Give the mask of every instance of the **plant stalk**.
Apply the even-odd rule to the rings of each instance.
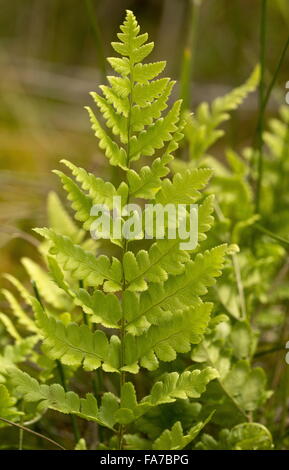
[[[86,11],[91,27],[97,52],[98,52],[98,58],[99,66],[101,71],[102,81],[105,82],[106,80],[106,63],[103,46],[101,33],[97,16],[97,12],[95,8],[92,0],[85,0]]]
[[[256,213],[259,213],[260,207],[260,201],[262,185],[263,173],[263,135],[264,121],[265,107],[263,106],[264,100],[264,92],[265,86],[264,82],[265,70],[265,62],[266,40],[267,7],[267,0],[261,0],[260,32],[260,72],[259,95],[259,114],[257,128],[257,181],[256,192],[255,209]]]
[[[41,434],[28,428],[27,427],[17,423],[15,423],[5,418],[1,417],[0,416],[0,421],[23,430],[24,431],[28,432],[49,442],[56,446],[62,450],[66,450],[65,448],[53,440],[44,435]]]
[[[188,10],[188,19],[187,32],[183,54],[181,67],[180,86],[180,96],[183,101],[182,105],[185,110],[190,108],[191,102],[191,87],[193,75],[195,55],[196,43],[198,28],[201,4],[202,0],[189,0]]]

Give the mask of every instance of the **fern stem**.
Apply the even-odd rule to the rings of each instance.
[[[286,239],[280,236],[275,234],[269,230],[258,224],[255,224],[254,226],[258,231],[263,233],[267,235],[271,238],[281,243],[282,244],[286,244],[284,245],[289,246],[289,240]]]
[[[193,74],[195,54],[196,43],[199,19],[200,14],[201,0],[189,0],[188,10],[189,8],[188,17],[187,34],[185,42],[185,46],[183,51],[183,55],[181,67],[180,86],[180,96],[183,101],[183,109],[189,109],[191,104],[191,86]]]
[[[269,349],[266,349],[258,351],[254,354],[254,358],[257,358],[277,352],[282,351],[282,350],[285,351],[284,343],[273,347]]]
[[[262,0],[261,22],[260,33],[260,39],[261,49],[260,56],[261,74],[259,88],[259,113],[256,132],[257,138],[258,171],[256,193],[256,212],[258,213],[260,209],[260,202],[262,186],[263,172],[263,140],[264,118],[267,105],[278,77],[279,73],[284,61],[289,45],[289,34],[282,50],[276,67],[273,76],[265,94],[264,74],[265,76],[265,52],[266,30],[266,10],[267,6],[266,4],[267,0]]]
[[[260,73],[259,96],[259,114],[257,128],[257,177],[256,196],[255,207],[256,213],[259,213],[260,205],[260,200],[262,184],[263,174],[263,135],[264,121],[265,107],[263,106],[264,98],[264,86],[265,64],[266,36],[267,0],[262,0],[261,7],[260,30]]]
[[[282,66],[289,46],[289,36],[288,36],[283,48],[274,73],[269,85],[266,93],[263,100],[263,105],[264,111],[266,107],[270,98],[271,94],[275,84],[278,77],[278,75]]]
[[[101,33],[99,25],[97,18],[97,13],[94,7],[92,0],[85,0],[86,11],[91,27],[93,34],[95,44],[98,55],[99,66],[101,71],[102,81],[106,82],[106,64],[103,45],[101,37]]]
[[[236,254],[232,254],[232,261],[236,279],[238,292],[239,296],[241,310],[242,318],[244,320],[248,319],[247,318],[247,314],[245,297],[244,293],[244,289],[242,281],[240,266],[238,257]]]
[[[9,425],[14,426],[24,431],[28,432],[49,442],[56,446],[62,450],[66,450],[65,448],[53,440],[44,435],[30,429],[25,426],[21,425],[22,424],[15,423],[5,418],[1,417],[0,416],[0,421],[1,421]]]
[[[133,90],[134,84],[133,69],[133,65],[130,58],[130,86],[129,105],[129,109],[127,125],[127,166],[130,167],[130,150],[131,128],[131,115],[133,103]],[[121,319],[120,330],[121,351],[120,356],[120,368],[121,370],[125,363],[125,329],[126,325],[125,316],[125,312],[123,311]],[[125,428],[123,424],[120,424],[118,431],[118,446],[119,450],[123,450],[123,440]],[[120,376],[120,393],[125,383],[126,379],[126,375],[124,371],[121,371]],[[128,244],[128,240],[125,238],[123,249],[123,258],[127,250]],[[124,292],[126,288],[126,283],[125,274],[123,268],[123,285],[122,287]],[[129,203],[130,195],[128,192],[127,200],[127,204]],[[127,183],[127,176],[126,181]]]
[[[67,388],[64,370],[62,365],[60,361],[56,359],[55,363],[59,374],[60,380],[64,390],[67,392]],[[77,420],[75,416],[71,414],[70,416],[74,435],[76,444],[79,440],[80,438],[80,433],[78,427]],[[44,310],[45,310],[45,308],[40,295],[37,285],[35,281],[32,281],[32,284],[35,295],[36,298]]]

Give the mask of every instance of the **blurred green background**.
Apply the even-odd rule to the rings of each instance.
[[[89,91],[96,90],[109,70],[104,61],[104,57],[113,55],[110,43],[115,37],[126,10],[132,8],[144,30],[156,44],[152,60],[164,59],[168,60],[167,73],[179,81],[183,51],[189,29],[189,0],[0,0],[0,181],[1,185],[0,208],[0,222],[1,270],[19,274],[19,259],[23,254],[31,255],[35,249],[35,241],[31,228],[45,223],[45,199],[50,189],[58,189],[57,177],[50,170],[59,166],[58,161],[65,157],[102,175],[106,174],[106,163],[98,149],[96,140],[93,135],[83,105],[90,103]],[[259,50],[259,20],[260,0],[202,0],[194,53],[193,80],[191,84],[192,97],[191,110],[202,101],[209,101],[244,81],[258,60]],[[269,0],[268,41],[266,63],[268,80],[275,67],[288,32],[289,20],[289,0]],[[234,116],[228,127],[226,136],[215,150],[221,159],[224,147],[231,145],[240,148],[251,142],[256,124],[257,98],[252,95]],[[282,68],[267,114],[275,113],[279,105],[284,103],[285,83],[289,78],[287,66]],[[177,85],[175,92],[176,96],[179,89]]]

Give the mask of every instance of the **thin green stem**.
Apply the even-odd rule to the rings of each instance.
[[[255,224],[254,227],[259,231],[267,235],[271,238],[287,246],[289,246],[289,240],[286,239],[280,236],[275,234],[269,230],[258,224]]]
[[[260,212],[260,203],[262,187],[263,173],[263,141],[264,119],[266,108],[277,80],[281,68],[284,62],[287,51],[289,47],[289,34],[286,40],[277,63],[273,76],[265,94],[265,85],[264,81],[265,71],[265,56],[266,34],[266,22],[267,0],[262,0],[261,15],[260,38],[260,62],[261,72],[259,88],[259,113],[256,130],[257,150],[258,161],[257,174],[256,199],[255,204],[256,213]]]
[[[193,76],[195,53],[200,11],[201,4],[202,0],[188,0],[188,19],[187,32],[181,67],[180,86],[180,96],[183,101],[183,109],[189,109],[191,102],[191,85]]]
[[[91,27],[93,34],[95,44],[98,55],[99,66],[101,71],[102,79],[105,83],[106,79],[106,64],[103,45],[102,41],[102,37],[97,17],[97,11],[94,7],[92,0],[85,0],[86,11]]]
[[[286,351],[285,350],[284,344],[282,345],[278,345],[269,349],[266,349],[258,351],[254,354],[254,358],[257,358],[274,353],[282,350]]]
[[[265,107],[263,106],[264,98],[264,90],[265,62],[266,40],[267,7],[267,0],[261,0],[260,32],[260,74],[259,93],[259,114],[257,128],[257,156],[258,160],[257,165],[257,175],[256,198],[255,205],[256,213],[259,213],[261,192],[263,175],[263,135],[264,121]]]
[[[244,320],[248,319],[247,318],[246,302],[245,300],[244,289],[241,276],[241,273],[239,261],[237,254],[233,254],[232,257],[233,266],[235,274],[240,303],[242,318]]]
[[[49,442],[56,446],[62,450],[66,450],[65,448],[53,440],[44,435],[43,435],[28,428],[27,427],[17,423],[15,423],[5,418],[1,417],[0,416],[0,421],[1,421],[9,425],[14,426],[24,431],[28,432]]]
[[[267,105],[276,82],[279,73],[284,61],[289,45],[289,35],[283,47],[283,48],[276,68],[274,72],[274,74],[269,85],[263,101],[263,108],[265,109]]]
[[[130,86],[129,105],[129,109],[127,125],[127,166],[130,167],[130,151],[131,129],[131,115],[133,104],[133,92],[134,82],[133,69],[133,65],[130,59]],[[125,340],[126,326],[125,313],[123,309],[120,325],[120,339],[121,343],[120,360],[120,369],[124,368],[125,362]],[[124,425],[120,423],[118,431],[118,446],[119,450],[123,450],[123,440],[125,429]],[[121,370],[120,377],[120,393],[126,381],[126,376],[125,372]],[[123,242],[123,257],[124,257],[128,247],[128,241],[126,238]],[[123,268],[123,282],[122,289],[124,293],[126,286],[126,281],[125,274]],[[129,203],[130,195],[128,193],[127,200],[127,204]]]

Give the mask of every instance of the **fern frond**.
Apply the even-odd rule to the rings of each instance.
[[[186,434],[183,433],[183,429],[180,421],[176,422],[170,430],[166,430],[156,439],[152,445],[153,450],[179,450],[183,449],[191,442],[197,437],[200,432],[210,419],[210,417],[204,422],[200,422],[196,424],[189,429]]]
[[[172,90],[174,84],[173,80],[166,85],[164,90],[159,97],[156,98],[153,102],[149,102],[149,104],[143,104],[143,107],[137,104],[132,107],[131,114],[131,127],[134,132],[139,132],[143,130],[145,126],[153,124],[153,120],[160,118],[162,113],[168,106],[167,102]]]
[[[41,385],[32,377],[16,368],[11,370],[11,377],[18,393],[25,398],[26,402],[32,402],[39,403],[39,406],[42,410],[47,408],[55,410],[65,414],[73,414],[87,420],[96,422],[101,425],[111,429],[113,429],[114,424],[113,417],[118,404],[117,398],[113,394],[109,393],[104,394],[100,409],[98,406],[96,398],[90,393],[85,396],[85,398],[80,398],[76,393],[71,391],[67,392],[58,384],[54,384],[49,386],[45,384]]]
[[[111,165],[116,166],[120,166],[122,169],[127,170],[127,157],[126,152],[123,148],[118,146],[116,142],[114,142],[104,130],[101,126],[98,120],[90,107],[86,107],[90,118],[91,124],[96,136],[99,140],[99,144],[100,148],[104,150],[106,156],[109,160]]]
[[[166,61],[161,61],[157,62],[144,64],[139,63],[135,65],[134,70],[134,80],[139,83],[144,83],[157,77],[164,69],[166,65]]]
[[[122,314],[121,304],[115,294],[105,294],[101,291],[97,290],[91,295],[84,289],[80,289],[76,292],[74,292],[74,304],[81,306],[85,313],[89,314],[92,322],[96,323],[100,323],[104,326],[108,328],[119,328],[118,322],[121,318]]]
[[[19,280],[10,274],[6,273],[2,275],[4,276],[3,277],[11,283],[17,290],[24,301],[27,305],[31,305],[31,295],[30,293],[23,285]]]
[[[3,418],[8,419],[14,421],[18,421],[21,414],[22,413],[17,410],[16,403],[16,399],[10,395],[8,390],[5,385],[1,384],[0,385],[0,416]],[[2,427],[4,423],[0,423],[0,427]]]
[[[84,250],[78,245],[74,245],[69,238],[63,236],[56,233],[52,230],[46,229],[35,229],[35,231],[47,239],[52,243],[53,248],[52,250],[57,259],[62,266],[64,270],[69,272],[75,280],[85,281],[87,285],[97,287],[103,284],[105,291],[116,291],[121,289],[122,271],[120,262],[114,257],[111,262],[108,257],[101,255],[96,258],[91,253]]]
[[[53,281],[50,277],[48,273],[32,260],[28,258],[22,258],[21,261],[30,278],[35,281],[40,294],[46,302],[55,308],[59,310],[67,311],[71,310],[72,306],[71,302],[69,298],[65,292],[57,287]]]
[[[216,128],[222,123],[229,119],[229,112],[235,109],[240,105],[247,95],[255,90],[259,82],[260,70],[258,65],[253,71],[251,75],[244,85],[238,87],[229,93],[221,97],[216,98],[212,103],[210,107],[208,103],[202,103],[197,109],[194,115],[187,115],[186,118],[187,124],[185,128],[185,134],[188,140],[190,147],[190,155],[191,159],[197,159],[204,155],[209,147],[211,147],[219,138],[223,136],[224,131]]]
[[[169,403],[173,402],[177,399],[195,398],[199,398],[204,392],[208,383],[219,376],[218,372],[214,368],[208,367],[202,370],[186,371],[180,374],[176,372],[168,373],[163,376],[162,380],[154,384],[149,396],[144,398],[142,402],[148,403],[152,405]]]
[[[135,64],[142,61],[152,50],[155,44],[151,43],[145,44],[148,37],[147,33],[139,35],[140,28],[137,22],[135,17],[131,11],[127,10],[126,18],[121,28],[122,33],[118,33],[118,37],[121,42],[112,42],[112,46],[117,53],[121,55],[129,58],[130,63]]]
[[[161,186],[161,178],[167,175],[169,172],[167,165],[173,158],[170,154],[165,154],[162,158],[158,158],[154,160],[151,167],[147,166],[142,167],[139,173],[131,169],[129,170],[127,174],[130,191],[130,194],[134,197],[148,199],[152,199]]]
[[[113,57],[108,57],[107,60],[110,64],[113,69],[119,74],[124,77],[126,77],[130,72],[130,63],[128,58],[126,57],[119,58]]]
[[[38,325],[44,337],[44,344],[45,350],[48,356],[53,359],[59,359],[63,364],[73,366],[78,366],[82,365],[85,370],[95,370],[105,363],[104,368],[117,371],[118,364],[113,364],[109,363],[109,349],[114,347],[114,343],[110,344],[104,332],[99,330],[92,332],[87,325],[83,325],[79,326],[75,323],[70,323],[67,325],[53,317],[49,317],[43,310],[40,304],[34,298],[33,302]],[[105,366],[107,363],[107,368]]]
[[[71,171],[76,180],[81,186],[84,191],[87,191],[90,198],[94,204],[102,204],[107,205],[110,210],[113,206],[113,197],[119,196],[126,202],[128,189],[126,183],[121,183],[117,190],[112,183],[104,181],[102,178],[96,177],[92,173],[88,173],[85,169],[78,167],[66,160],[61,160],[62,163],[68,167]]]
[[[191,170],[189,169],[182,173],[177,173],[171,182],[168,178],[163,180],[160,190],[156,196],[156,202],[165,205],[169,203],[180,204],[191,204],[196,203],[201,196],[200,189],[203,189],[207,184],[212,175],[212,170],[205,168],[200,169],[195,169]]]
[[[6,315],[4,313],[0,312],[0,320],[3,324],[10,335],[15,341],[20,341],[21,339],[21,337],[10,318]]]
[[[54,169],[54,172],[60,179],[62,183],[63,187],[67,193],[67,199],[71,202],[71,206],[75,213],[75,219],[83,223],[83,228],[86,230],[90,230],[91,225],[94,219],[91,217],[90,213],[93,205],[91,199],[87,195],[83,193],[75,182],[70,178],[66,175],[60,171]]]
[[[0,369],[1,373],[0,376],[2,382],[3,380],[2,374],[6,374],[12,367],[29,359],[32,354],[34,346],[39,340],[39,336],[35,335],[23,339],[12,345],[6,345],[3,352],[0,356]]]
[[[130,80],[127,78],[112,76],[107,76],[107,79],[111,86],[111,88],[119,98],[127,98],[130,93]]]
[[[55,192],[51,191],[48,196],[47,202],[47,206],[49,226],[56,231],[61,234],[67,236],[72,239],[73,242],[78,243],[82,241],[84,236],[84,232],[77,226],[64,207],[58,196]]]
[[[125,338],[125,367],[122,368],[132,373],[137,373],[139,367],[138,362],[143,367],[149,370],[153,370],[157,368],[160,361],[170,362],[175,360],[177,353],[184,353],[190,351],[192,344],[198,344],[201,340],[208,324],[212,307],[212,304],[199,302],[195,307],[186,308],[183,312],[175,311],[174,315],[159,321],[157,325],[152,325],[141,336],[134,336],[128,333]]]
[[[113,135],[119,135],[120,139],[123,144],[127,144],[127,123],[125,117],[122,115],[117,113],[111,104],[106,100],[95,92],[91,92],[90,94],[99,108],[102,114],[106,121],[107,126],[112,129]]]
[[[126,118],[128,118],[129,113],[130,109],[129,99],[127,98],[122,98],[118,96],[117,95],[111,88],[105,85],[101,85],[100,88],[102,90],[103,94],[106,99],[114,108],[117,113],[121,115],[121,114]]]
[[[120,405],[115,414],[117,421],[123,424],[127,424],[140,417],[152,408],[163,404],[175,402],[178,399],[199,398],[206,389],[207,384],[218,376],[217,370],[211,368],[207,368],[201,371],[196,369],[192,372],[187,371],[181,374],[175,372],[166,374],[161,380],[155,383],[149,396],[144,397],[139,403],[137,400],[135,389],[132,383],[128,382],[123,385],[121,391]]]
[[[152,125],[142,132],[137,136],[132,136],[130,144],[131,145],[130,152],[130,160],[136,160],[141,156],[139,155],[149,156],[153,155],[156,149],[161,149],[164,145],[164,143],[172,139],[172,135],[177,129],[177,124],[179,120],[181,102],[177,101],[165,117],[159,119]]]
[[[21,325],[27,329],[27,331],[32,332],[37,334],[39,331],[35,324],[33,320],[28,314],[21,306],[18,301],[13,294],[9,291],[5,289],[2,289],[2,293],[8,302],[10,306],[13,313],[17,319],[20,325]]]
[[[141,84],[136,84],[133,95],[134,103],[141,108],[145,107],[149,105],[161,95],[163,94],[168,87],[170,80],[167,78],[163,78],[161,79],[152,81],[147,83]]]
[[[178,148],[179,142],[183,137],[180,127],[174,134],[174,139],[168,143],[167,147],[164,153],[161,157],[154,160],[151,166],[145,166],[141,168],[139,174],[131,169],[127,173],[127,178],[131,196],[143,198],[152,199],[161,187],[161,178],[167,175],[170,170],[166,167],[173,159],[172,152]]]
[[[207,251],[203,254],[199,253],[194,260],[186,263],[186,272],[177,276],[171,276],[162,284],[151,284],[148,290],[142,293],[134,298],[134,308],[126,311],[127,331],[136,333],[138,325],[144,324],[157,324],[159,320],[175,311],[185,308],[189,305],[193,305],[199,300],[199,296],[206,294],[208,286],[213,285],[216,277],[220,275],[224,260],[224,256],[226,251],[226,245],[220,245],[220,246]]]
[[[214,211],[214,195],[210,195],[204,199],[203,203],[199,205],[198,210],[198,240],[199,242],[203,241],[207,238],[206,236],[206,232],[208,232],[212,226],[214,221],[214,216],[213,218],[212,214]]]
[[[168,274],[176,275],[182,273],[184,269],[184,264],[190,260],[189,254],[179,248],[179,240],[165,240],[159,240],[152,245],[148,251],[141,250],[135,255],[129,251],[126,252],[123,258],[123,265],[124,273],[127,284],[127,289],[130,291],[142,291],[148,288],[147,282],[162,282],[168,280]]]

